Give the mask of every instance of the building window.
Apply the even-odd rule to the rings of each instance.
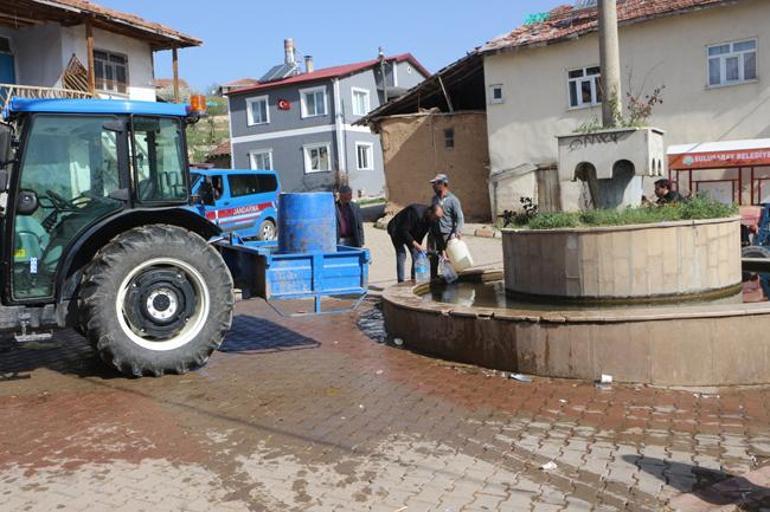
[[[571,108],[578,108],[594,106],[601,104],[602,98],[600,85],[601,75],[599,66],[573,70],[568,72],[569,98]]]
[[[708,83],[710,87],[736,84],[757,80],[757,41],[752,39],[743,41],[714,45],[707,47],[708,69]]]
[[[326,87],[318,87],[316,88],[300,90],[301,98],[301,114],[302,118],[314,117],[327,115],[327,102]]]
[[[326,143],[319,144],[307,145],[303,147],[305,166],[305,173],[326,172],[331,170],[330,151],[330,144]]]
[[[489,87],[489,100],[490,104],[500,104],[504,103],[504,99],[503,86],[500,84],[496,84]]]
[[[369,143],[360,143],[356,143],[357,167],[358,170],[374,170],[374,161],[373,157],[374,155],[373,144]]]
[[[445,148],[450,149],[454,148],[455,144],[455,140],[454,139],[455,133],[453,128],[449,128],[444,130],[444,138]]]
[[[272,170],[273,168],[272,150],[268,149],[269,150],[264,150],[254,151],[249,153],[250,163],[251,169],[260,170]]]
[[[272,175],[256,174],[233,174],[228,177],[231,197],[240,197],[250,195],[275,192],[278,187],[276,177]]]
[[[365,89],[354,88],[352,89],[353,107],[353,114],[357,116],[364,116],[369,113],[370,109],[370,95],[369,91]]]
[[[128,69],[127,56],[101,50],[94,50],[94,72],[96,89],[101,91],[112,92],[123,94],[127,93],[128,83]]]
[[[269,109],[268,96],[262,96],[254,98],[249,98],[246,100],[247,110],[247,122],[249,126],[263,124],[267,124],[270,122],[269,115]]]

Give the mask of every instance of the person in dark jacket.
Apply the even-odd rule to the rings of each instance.
[[[342,186],[339,190],[339,198],[336,203],[337,233],[337,244],[352,247],[363,247],[365,242],[363,223],[363,219],[360,207],[352,201],[352,189],[348,186]]]
[[[387,229],[396,252],[397,268],[397,279],[399,283],[404,282],[404,266],[406,258],[406,251],[409,250],[412,260],[411,279],[415,278],[414,263],[419,252],[426,252],[426,248],[423,244],[423,240],[430,230],[432,226],[442,218],[444,214],[443,208],[437,204],[430,206],[412,204],[400,211],[388,224]]]
[[[655,194],[657,198],[656,204],[658,205],[675,204],[683,201],[684,199],[678,192],[674,191],[671,181],[667,179],[661,179],[655,182]]]

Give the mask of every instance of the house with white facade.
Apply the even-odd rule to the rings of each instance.
[[[726,202],[748,205],[770,201],[770,120],[770,1],[760,0],[618,0],[619,35],[623,102],[628,105],[629,95],[643,100],[660,86],[663,103],[655,106],[647,124],[664,130],[669,156],[667,173],[683,194],[704,192]],[[570,134],[601,119],[601,92],[596,2],[583,0],[572,6],[563,6],[545,14],[538,22],[521,27],[495,39],[477,50],[484,60],[490,164],[490,176],[510,175],[493,193],[492,202],[497,214],[517,206],[519,196],[538,198],[538,169],[553,169],[558,160],[557,136]]]
[[[93,2],[81,0],[0,0],[0,107],[12,96],[35,97],[86,97],[123,98],[151,101],[156,100],[153,54],[158,51],[172,50],[175,76],[178,85],[177,51],[182,48],[201,45],[200,40],[163,25],[143,19],[138,16],[103,7]]]
[[[366,61],[315,70],[312,57],[306,57],[303,70],[294,53],[293,41],[286,40],[284,62],[271,68],[256,85],[227,92],[229,102],[232,164],[233,168],[275,169],[279,174],[282,190],[295,192],[329,190],[341,184],[348,184],[358,197],[382,195],[384,187],[383,156],[379,138],[366,127],[352,125],[383,103],[423,81],[430,73],[410,54],[384,56]]]

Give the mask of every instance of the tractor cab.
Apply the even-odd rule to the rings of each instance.
[[[8,193],[5,197],[5,231],[2,240],[4,260],[9,262],[4,278],[11,295],[5,300],[14,304],[53,299],[61,264],[65,256],[89,229],[104,220],[130,210],[182,206],[188,203],[188,173],[184,131],[190,115],[185,105],[106,100],[45,100],[13,99],[3,114],[8,125],[2,126],[5,132],[12,131],[14,152],[10,152],[3,176]]]

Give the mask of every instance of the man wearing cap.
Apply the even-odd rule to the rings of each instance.
[[[356,203],[352,202],[352,190],[349,186],[345,185],[339,188],[339,197],[336,203],[337,233],[337,240],[338,244],[350,247],[363,247],[364,243],[364,234],[362,214],[360,208]]]
[[[464,217],[460,201],[449,189],[449,180],[447,174],[439,173],[430,181],[435,194],[432,201],[432,205],[438,205],[442,207],[444,214],[434,225],[431,231],[430,241],[433,249],[440,254],[445,251],[448,241],[454,238],[461,238],[464,225]],[[438,256],[430,258],[431,264],[431,278],[437,277],[438,271]]]

